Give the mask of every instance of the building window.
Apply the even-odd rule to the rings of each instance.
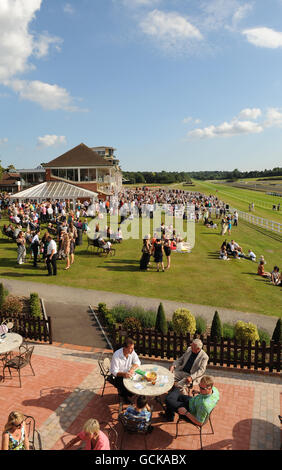
[[[94,168],[89,168],[89,181],[96,181],[96,169]]]
[[[59,176],[58,171],[60,170],[56,169],[52,169],[51,172],[51,176],[59,177],[57,176]]]
[[[58,172],[58,176],[61,178],[65,179],[67,178],[66,169],[59,169]]]
[[[71,181],[74,181],[74,170],[72,169],[67,169],[67,179]]]
[[[80,181],[82,182],[89,181],[88,168],[86,169],[80,169]]]

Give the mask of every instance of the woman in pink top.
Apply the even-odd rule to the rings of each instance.
[[[85,445],[84,450],[110,450],[110,446],[108,437],[100,430],[99,422],[95,419],[90,419],[83,425],[83,430],[64,447],[64,450],[69,449],[75,444],[79,442],[85,441]]]

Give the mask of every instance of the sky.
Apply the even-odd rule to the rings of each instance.
[[[99,146],[111,146],[117,149],[116,154],[123,171],[163,171],[239,170],[244,171],[270,169],[282,165],[282,0],[15,0],[0,0],[0,159],[3,167],[13,164],[17,168],[34,168],[43,162],[48,162],[83,142],[90,147]]]

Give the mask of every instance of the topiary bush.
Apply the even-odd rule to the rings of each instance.
[[[246,343],[251,340],[252,344],[256,342],[254,341],[259,341],[259,336],[257,328],[257,326],[251,323],[246,323],[242,321],[238,321],[235,325],[235,336],[238,342],[242,342],[242,341]]]
[[[223,326],[223,331],[222,335],[225,340],[229,340],[227,339],[233,340],[235,337],[235,329],[234,325],[228,323],[224,323]]]
[[[22,313],[23,306],[22,305],[18,298],[11,295],[10,295],[6,297],[3,303],[1,313],[8,315],[14,315]]]
[[[42,318],[42,313],[40,299],[38,294],[36,293],[32,293],[31,292],[29,301],[30,309],[30,313],[32,317],[37,318]]]
[[[122,325],[123,328],[128,331],[129,330],[131,329],[136,330],[140,330],[142,327],[141,323],[137,318],[131,317],[127,317],[129,318],[126,318]]]
[[[280,317],[277,321],[275,328],[273,332],[272,339],[275,343],[282,342],[282,330],[281,319]]]
[[[196,333],[200,335],[202,335],[206,333],[207,329],[207,323],[206,319],[200,316],[196,317]]]
[[[185,335],[189,333],[193,335],[196,331],[196,322],[195,318],[191,312],[187,309],[183,308],[177,308],[173,314],[172,321],[174,331],[178,334],[182,334]]]
[[[1,284],[0,282],[0,313],[2,310],[3,304],[7,295],[7,291],[5,289],[2,282]]]
[[[223,334],[223,331],[222,326],[218,312],[219,311],[215,311],[215,313],[212,322],[210,335],[212,339],[219,341],[221,338]]]
[[[168,329],[167,322],[164,310],[163,305],[161,302],[160,305],[159,305],[156,318],[155,329],[165,335],[167,334]]]

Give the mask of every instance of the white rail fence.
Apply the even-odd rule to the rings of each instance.
[[[230,212],[232,213],[236,210],[237,210],[239,218],[239,222],[241,218],[242,219],[250,223],[261,227],[267,230],[272,231],[276,233],[282,234],[282,224],[279,223],[275,221],[270,220],[248,213],[232,208],[230,208]]]

